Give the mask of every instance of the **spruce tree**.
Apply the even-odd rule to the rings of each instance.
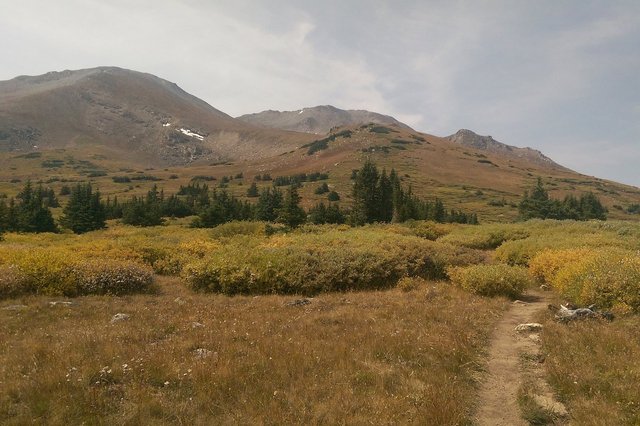
[[[368,158],[361,169],[357,172],[352,192],[353,196],[353,206],[350,219],[351,223],[356,226],[363,225],[367,223],[371,223],[377,219],[377,214],[378,208],[377,204],[378,182],[378,170],[374,163]]]
[[[377,209],[376,220],[380,222],[391,222],[393,215],[393,189],[391,181],[388,177],[385,169],[383,171],[378,181],[377,190]]]
[[[282,208],[279,211],[277,221],[287,225],[292,228],[294,228],[306,222],[306,214],[304,210],[300,205],[300,197],[297,192],[297,189],[292,185],[288,190],[284,200]]]
[[[21,232],[59,232],[55,223],[50,210],[44,204],[41,190],[34,190],[30,180],[25,185],[25,186],[17,196],[20,202],[15,208],[15,230]]]
[[[252,183],[248,189],[247,192],[247,197],[254,198],[259,196],[259,193],[258,188],[255,182],[252,182]]]
[[[101,203],[99,190],[94,192],[90,183],[82,184],[81,182],[72,189],[69,200],[63,211],[64,215],[61,220],[61,224],[65,227],[72,230],[74,233],[79,234],[103,228],[106,226],[106,213],[104,205]]]

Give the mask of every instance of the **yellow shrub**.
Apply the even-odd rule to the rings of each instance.
[[[596,255],[587,257],[579,261],[571,263],[561,268],[552,284],[563,296],[582,306],[594,304],[601,309],[616,307],[626,310],[632,310],[640,313],[640,254],[629,252],[625,254],[614,252],[601,252]]]
[[[558,272],[564,267],[572,263],[582,260],[595,254],[594,249],[582,248],[566,249],[562,250],[544,249],[533,258],[529,263],[529,271],[533,278],[542,283],[553,283]]]
[[[14,251],[12,256],[4,256],[0,265],[0,297],[4,298],[16,296],[22,294],[39,294],[61,296],[75,296],[85,294],[119,294],[139,292],[146,290],[151,283],[153,278],[152,271],[147,267],[132,262],[108,259],[94,260],[88,259],[68,250],[62,249],[54,251],[37,248]]]
[[[526,269],[522,267],[505,265],[506,264],[494,264],[490,265],[475,265],[464,267],[456,267],[448,269],[447,273],[453,283],[472,293],[485,296],[506,296],[511,298],[515,298],[521,295],[526,288],[531,284],[531,280]]]

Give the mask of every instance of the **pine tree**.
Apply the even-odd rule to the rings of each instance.
[[[353,205],[350,220],[353,225],[358,226],[375,221],[377,217],[377,202],[378,170],[374,163],[368,158],[361,169],[357,172],[352,192],[353,196]]]
[[[299,205],[301,200],[296,188],[292,185],[288,190],[284,200],[282,208],[279,211],[277,221],[287,225],[292,228],[294,228],[306,222],[306,214],[303,208]]]
[[[282,207],[283,199],[282,192],[278,189],[274,187],[272,191],[270,188],[264,188],[261,193],[255,208],[255,219],[270,222],[274,222],[278,215],[278,210]]]
[[[249,197],[254,198],[259,196],[259,193],[258,188],[255,182],[252,182],[252,183],[248,189],[247,192],[247,197]]]
[[[106,227],[106,213],[104,205],[101,203],[99,191],[93,192],[90,182],[85,184],[79,184],[73,188],[71,193],[70,198],[63,211],[64,215],[61,220],[61,224],[67,228],[71,229],[74,233],[79,234]]]
[[[376,220],[380,222],[390,222],[393,218],[393,189],[391,181],[388,177],[385,169],[383,171],[378,181],[377,190],[377,209]]]
[[[55,223],[50,210],[44,204],[42,196],[42,191],[38,190],[34,190],[30,181],[28,181],[23,189],[16,197],[21,201],[15,208],[15,230],[21,232],[59,232]]]

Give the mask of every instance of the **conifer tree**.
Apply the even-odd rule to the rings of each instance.
[[[297,192],[297,189],[292,185],[288,190],[284,200],[282,208],[279,211],[277,221],[287,225],[292,228],[294,228],[306,222],[306,214],[304,210],[300,205],[300,197]]]
[[[361,169],[357,172],[353,188],[353,205],[350,220],[353,225],[358,226],[376,221],[378,208],[377,204],[378,182],[378,170],[371,160],[367,159]]]
[[[101,203],[99,190],[94,192],[90,183],[82,184],[80,183],[73,188],[71,193],[70,198],[63,211],[64,215],[61,220],[61,224],[67,228],[71,229],[74,233],[79,234],[94,230],[101,229],[105,227],[106,214],[104,205]]]
[[[247,192],[247,197],[249,197],[254,198],[259,196],[259,193],[258,188],[255,182],[252,182],[252,183],[248,189]]]
[[[59,232],[51,213],[48,207],[44,206],[42,195],[42,191],[38,190],[34,190],[30,180],[25,185],[25,186],[17,196],[20,202],[15,208],[15,221],[14,230],[21,232]]]

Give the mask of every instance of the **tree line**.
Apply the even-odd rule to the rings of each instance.
[[[584,193],[578,198],[573,195],[568,195],[562,200],[554,199],[550,198],[548,193],[543,184],[541,178],[538,178],[536,185],[530,192],[526,190],[518,207],[521,219],[526,220],[536,218],[545,219],[570,220],[581,220],[581,221],[593,219],[602,220],[606,220],[608,211],[602,204],[598,197],[590,192]]]
[[[166,217],[181,217],[196,216],[192,223],[193,227],[212,227],[231,221],[255,220],[282,223],[290,227],[296,227],[304,223],[323,224],[337,224],[348,223],[354,227],[375,222],[401,222],[411,219],[444,222],[477,223],[477,215],[454,210],[447,210],[441,200],[427,201],[414,195],[410,187],[403,187],[395,169],[387,175],[386,170],[379,171],[376,165],[370,161],[366,161],[362,168],[354,172],[352,193],[353,205],[350,210],[344,209],[339,205],[340,196],[323,182],[316,190],[317,195],[328,193],[328,203],[319,202],[307,211],[300,205],[301,199],[298,190],[301,180],[312,182],[328,178],[325,174],[297,175],[291,180],[288,189],[282,190],[278,184],[260,189],[253,183],[247,191],[247,197],[256,201],[243,200],[231,194],[225,189],[210,189],[206,183],[194,182],[180,188],[176,194],[167,195],[155,185],[145,195],[132,197],[123,202],[116,197],[103,200],[99,191],[94,189],[90,183],[80,183],[65,190],[69,198],[57,223],[52,216],[50,207],[60,206],[52,189],[40,186],[34,187],[29,181],[16,197],[6,202],[0,199],[0,231],[29,232],[59,232],[61,226],[78,234],[106,227],[106,220],[119,219],[122,223],[137,226],[152,226],[161,225]]]

